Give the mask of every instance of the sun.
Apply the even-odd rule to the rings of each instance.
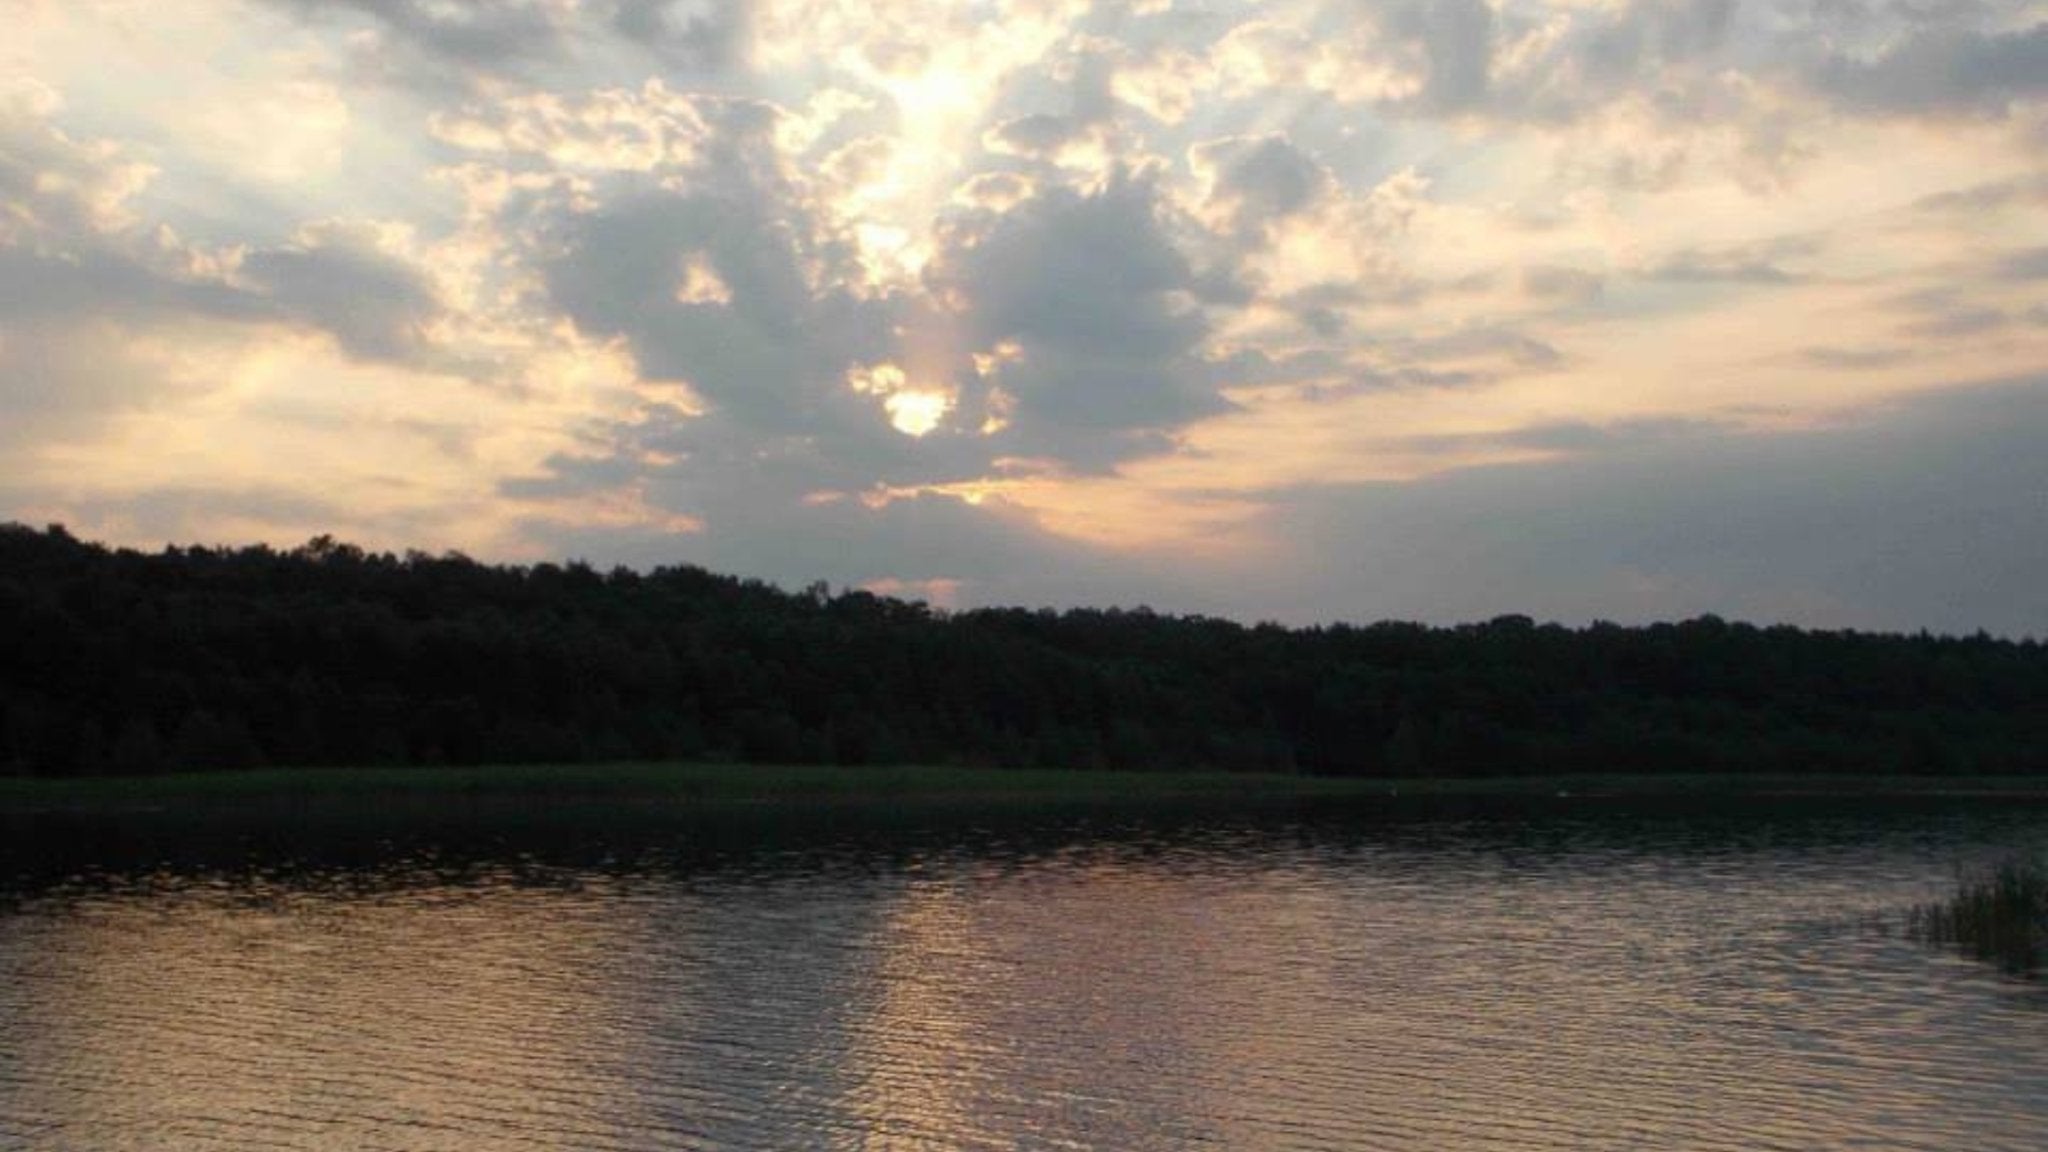
[[[891,423],[898,431],[915,438],[921,438],[937,428],[953,405],[952,397],[940,392],[914,389],[907,389],[890,394],[883,402]]]
[[[855,365],[846,373],[847,384],[857,393],[879,398],[891,424],[898,432],[919,439],[936,430],[955,405],[955,397],[951,392],[929,386],[913,385],[903,368],[890,361],[872,365]]]

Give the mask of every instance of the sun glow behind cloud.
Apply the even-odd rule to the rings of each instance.
[[[2019,2],[1920,12],[1709,0],[1600,4],[1424,0],[1409,7],[1049,0],[759,0],[742,4],[238,0],[172,5],[87,0],[20,6],[2,59],[15,77],[0,95],[0,287],[27,304],[0,317],[0,496],[7,508],[133,539],[347,533],[363,541],[532,557],[575,548],[628,557],[687,555],[788,580],[952,582],[949,595],[1066,598],[1161,587],[1246,615],[1270,612],[1233,566],[1293,554],[1312,614],[1394,611],[1351,600],[1418,538],[1361,534],[1323,551],[1329,500],[1363,509],[1388,490],[1451,491],[1494,468],[1553,478],[1636,453],[1724,451],[1866,427],[1883,413],[1943,411],[1933,397],[2048,374],[2048,24]],[[1634,587],[1701,588],[1629,555]],[[1780,602],[1857,604],[1833,584]],[[1494,544],[1432,544],[1463,567]]]

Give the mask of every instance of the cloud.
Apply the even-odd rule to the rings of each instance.
[[[1406,22],[1418,33],[1428,65],[1427,78],[1419,102],[1432,111],[1455,112],[1479,106],[1488,95],[1495,36],[1494,10],[1483,0],[1429,0],[1413,9]]]
[[[340,21],[374,29],[380,50],[399,45],[447,62],[484,67],[557,55],[565,50],[568,39],[564,6],[549,0],[494,0],[488,3],[448,3],[441,0],[264,0],[309,21]]]
[[[786,505],[728,489],[708,505],[705,530],[686,536],[659,536],[640,531],[552,521],[531,523],[527,530],[546,555],[584,556],[598,563],[660,564],[697,563],[719,571],[744,572],[794,589],[822,579],[837,587],[927,587],[941,581],[959,608],[1017,605],[1151,606],[1182,612],[1216,611],[1223,602],[1213,591],[1174,575],[1172,564],[1094,547],[1050,534],[1019,510],[992,503],[976,506],[938,495],[921,495],[872,506],[855,501]]]
[[[1032,449],[1060,454],[1062,434],[1131,434],[1127,446],[1156,445],[1148,436],[1230,407],[1216,391],[1192,380],[1190,370],[1208,325],[1195,301],[1200,288],[1194,270],[1168,233],[1155,187],[1143,178],[1122,174],[1094,191],[1050,190],[1005,212],[971,216],[952,229],[929,275],[935,290],[954,303],[973,344],[980,349],[1014,343],[1020,355],[1000,368],[999,384],[1016,399],[1017,424],[1034,436]],[[1097,442],[1088,452],[1065,454],[1091,458],[1105,446]]]
[[[610,25],[626,39],[652,48],[665,56],[689,65],[712,70],[730,69],[742,63],[753,32],[754,5],[751,0],[611,0]]]
[[[2048,429],[2048,380],[2036,378],[1917,396],[1884,411],[1829,428],[1797,433],[1747,433],[1720,422],[1652,418],[1599,424],[1555,421],[1487,435],[1498,446],[1538,453],[1529,463],[1462,469],[1413,482],[1311,486],[1265,493],[1256,554],[1193,565],[1079,543],[1046,533],[1018,509],[927,495],[870,506],[847,500],[786,507],[736,483],[708,504],[704,533],[683,537],[556,523],[535,527],[548,552],[630,563],[692,562],[766,576],[793,587],[821,578],[842,586],[884,581],[958,580],[960,604],[1122,603],[1305,623],[1392,618],[1456,622],[1515,612],[1564,621],[1676,619],[1704,613],[1823,626],[2040,634],[2048,603],[2037,574],[2048,560],[2048,462],[2034,449]],[[1444,442],[1419,448],[1460,453],[1471,445]]]
[[[369,493],[340,512],[372,536],[381,521],[530,557],[588,542],[621,557],[690,558],[800,582],[818,578],[1054,602],[1101,593],[1248,614],[1509,611],[1522,578],[1539,605],[1746,606],[1824,621],[1906,617],[1909,599],[1820,574],[1800,533],[1770,534],[1737,506],[1809,499],[1794,448],[1844,462],[1829,480],[1885,490],[1936,441],[1935,401],[1885,409],[1901,391],[2036,369],[2048,347],[2040,209],[2047,201],[2038,13],[2013,0],[1925,4],[1642,0],[1554,5],[1458,0],[1306,5],[800,0],[256,0],[215,7],[32,4],[11,32],[0,109],[0,474],[14,507],[101,509],[164,492],[132,525],[201,524],[215,499],[222,533],[293,528],[323,507],[263,508],[236,493]],[[1767,556],[1748,568],[1650,539],[1632,504],[1730,526],[1724,540]],[[1548,524],[1580,541],[1571,556],[1517,543]],[[1942,443],[2006,446],[1998,429],[1965,420]],[[1253,572],[1229,566],[1275,540],[1295,548]],[[1326,553],[1294,525],[1329,524]],[[1531,504],[1550,485],[1578,504]],[[1858,449],[1891,435],[1897,458]]]
[[[1674,253],[1651,265],[1645,272],[1650,279],[1684,283],[1723,283],[1771,286],[1796,284],[1805,279],[1805,275],[1783,268],[1772,250],[1784,251],[1780,245],[1761,245],[1714,251],[1686,249]]]
[[[1917,355],[1912,349],[1892,347],[1850,348],[1818,346],[1802,350],[1802,356],[1806,363],[1825,369],[1845,371],[1866,371],[1893,367],[1911,361]]]
[[[378,231],[362,224],[331,222],[306,228],[292,245],[248,253],[238,272],[282,316],[332,333],[343,349],[358,358],[403,361],[419,359],[427,346],[426,328],[443,311],[434,288],[425,273],[412,262],[385,249]]]
[[[1444,621],[1481,619],[1512,610],[1565,621],[1672,619],[1710,612],[1748,619],[1841,627],[2041,634],[2048,596],[2037,574],[2048,561],[2048,460],[2036,447],[2048,430],[2048,379],[2034,378],[1919,397],[1873,417],[1831,429],[1792,434],[1742,434],[1648,426],[1593,455],[1456,472],[1412,484],[1309,489],[1278,496],[1271,518],[1281,540],[1244,593],[1263,602],[1290,604],[1289,620],[1386,615]]]
[[[1958,190],[1929,195],[1914,202],[1910,207],[1922,213],[1957,214],[1973,217],[1981,214],[2048,203],[2048,172],[2029,176],[1982,183]]]
[[[860,300],[841,287],[812,283],[806,271],[810,261],[833,258],[812,248],[808,221],[773,199],[712,189],[690,194],[645,188],[618,192],[600,209],[563,215],[552,224],[556,253],[543,264],[548,299],[587,333],[624,336],[630,342],[642,373],[655,379],[684,380],[723,417],[759,432],[816,431],[848,365],[888,357],[892,316],[885,304]],[[692,268],[716,277],[720,293],[695,296],[687,292]]]
[[[1996,263],[1996,275],[2006,280],[2027,281],[2048,279],[2048,246],[2041,246],[2010,253],[1999,258]]]
[[[2048,23],[2038,23],[2021,29],[1993,32],[1947,27],[1918,28],[1871,57],[1830,56],[1812,77],[1818,89],[1851,109],[1881,114],[2004,115],[2016,101],[2048,95]]]
[[[1270,224],[1305,211],[1334,190],[1335,182],[1329,170],[1279,134],[1257,137],[1232,137],[1198,143],[1189,153],[1194,170],[1206,176],[1210,208],[1240,234],[1257,234]]]
[[[136,223],[131,201],[157,176],[158,168],[112,141],[76,139],[54,123],[63,103],[56,90],[29,77],[0,85],[0,243],[61,254],[72,240],[126,230]]]
[[[1552,369],[1562,364],[1566,358],[1558,348],[1546,342],[1510,328],[1493,325],[1481,325],[1407,343],[1403,350],[1408,358],[1422,362],[1469,362],[1499,359],[1522,369]]]
[[[1584,305],[1600,299],[1604,291],[1605,277],[1602,273],[1586,269],[1557,265],[1533,265],[1523,270],[1522,283],[1524,291],[1536,299]]]

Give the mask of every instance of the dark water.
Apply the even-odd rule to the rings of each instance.
[[[2041,985],[1911,944],[1897,930],[1907,906],[1940,895],[1960,864],[2048,841],[2048,810],[1990,805],[1704,813],[1559,803],[1539,810],[1066,819],[998,826],[956,813],[872,828],[848,821],[699,827],[571,821],[501,833],[487,821],[272,829],[169,821],[6,824],[0,871],[0,1147],[41,1149],[971,1148],[1228,1149],[2039,1149],[2048,1130],[2048,1000]]]

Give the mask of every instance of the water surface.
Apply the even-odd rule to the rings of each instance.
[[[578,822],[505,831],[490,822],[264,829],[163,820],[14,822],[0,867],[0,1147],[65,1149],[936,1148],[1265,1149],[2036,1148],[2048,1126],[2048,1002],[2040,985],[1914,945],[1897,934],[1906,907],[1940,895],[1960,864],[2048,841],[2048,812],[1991,805],[1852,807],[1834,803],[1708,813],[1617,803],[1369,814],[1123,816],[996,822],[956,813],[874,827],[848,820],[691,825]]]

